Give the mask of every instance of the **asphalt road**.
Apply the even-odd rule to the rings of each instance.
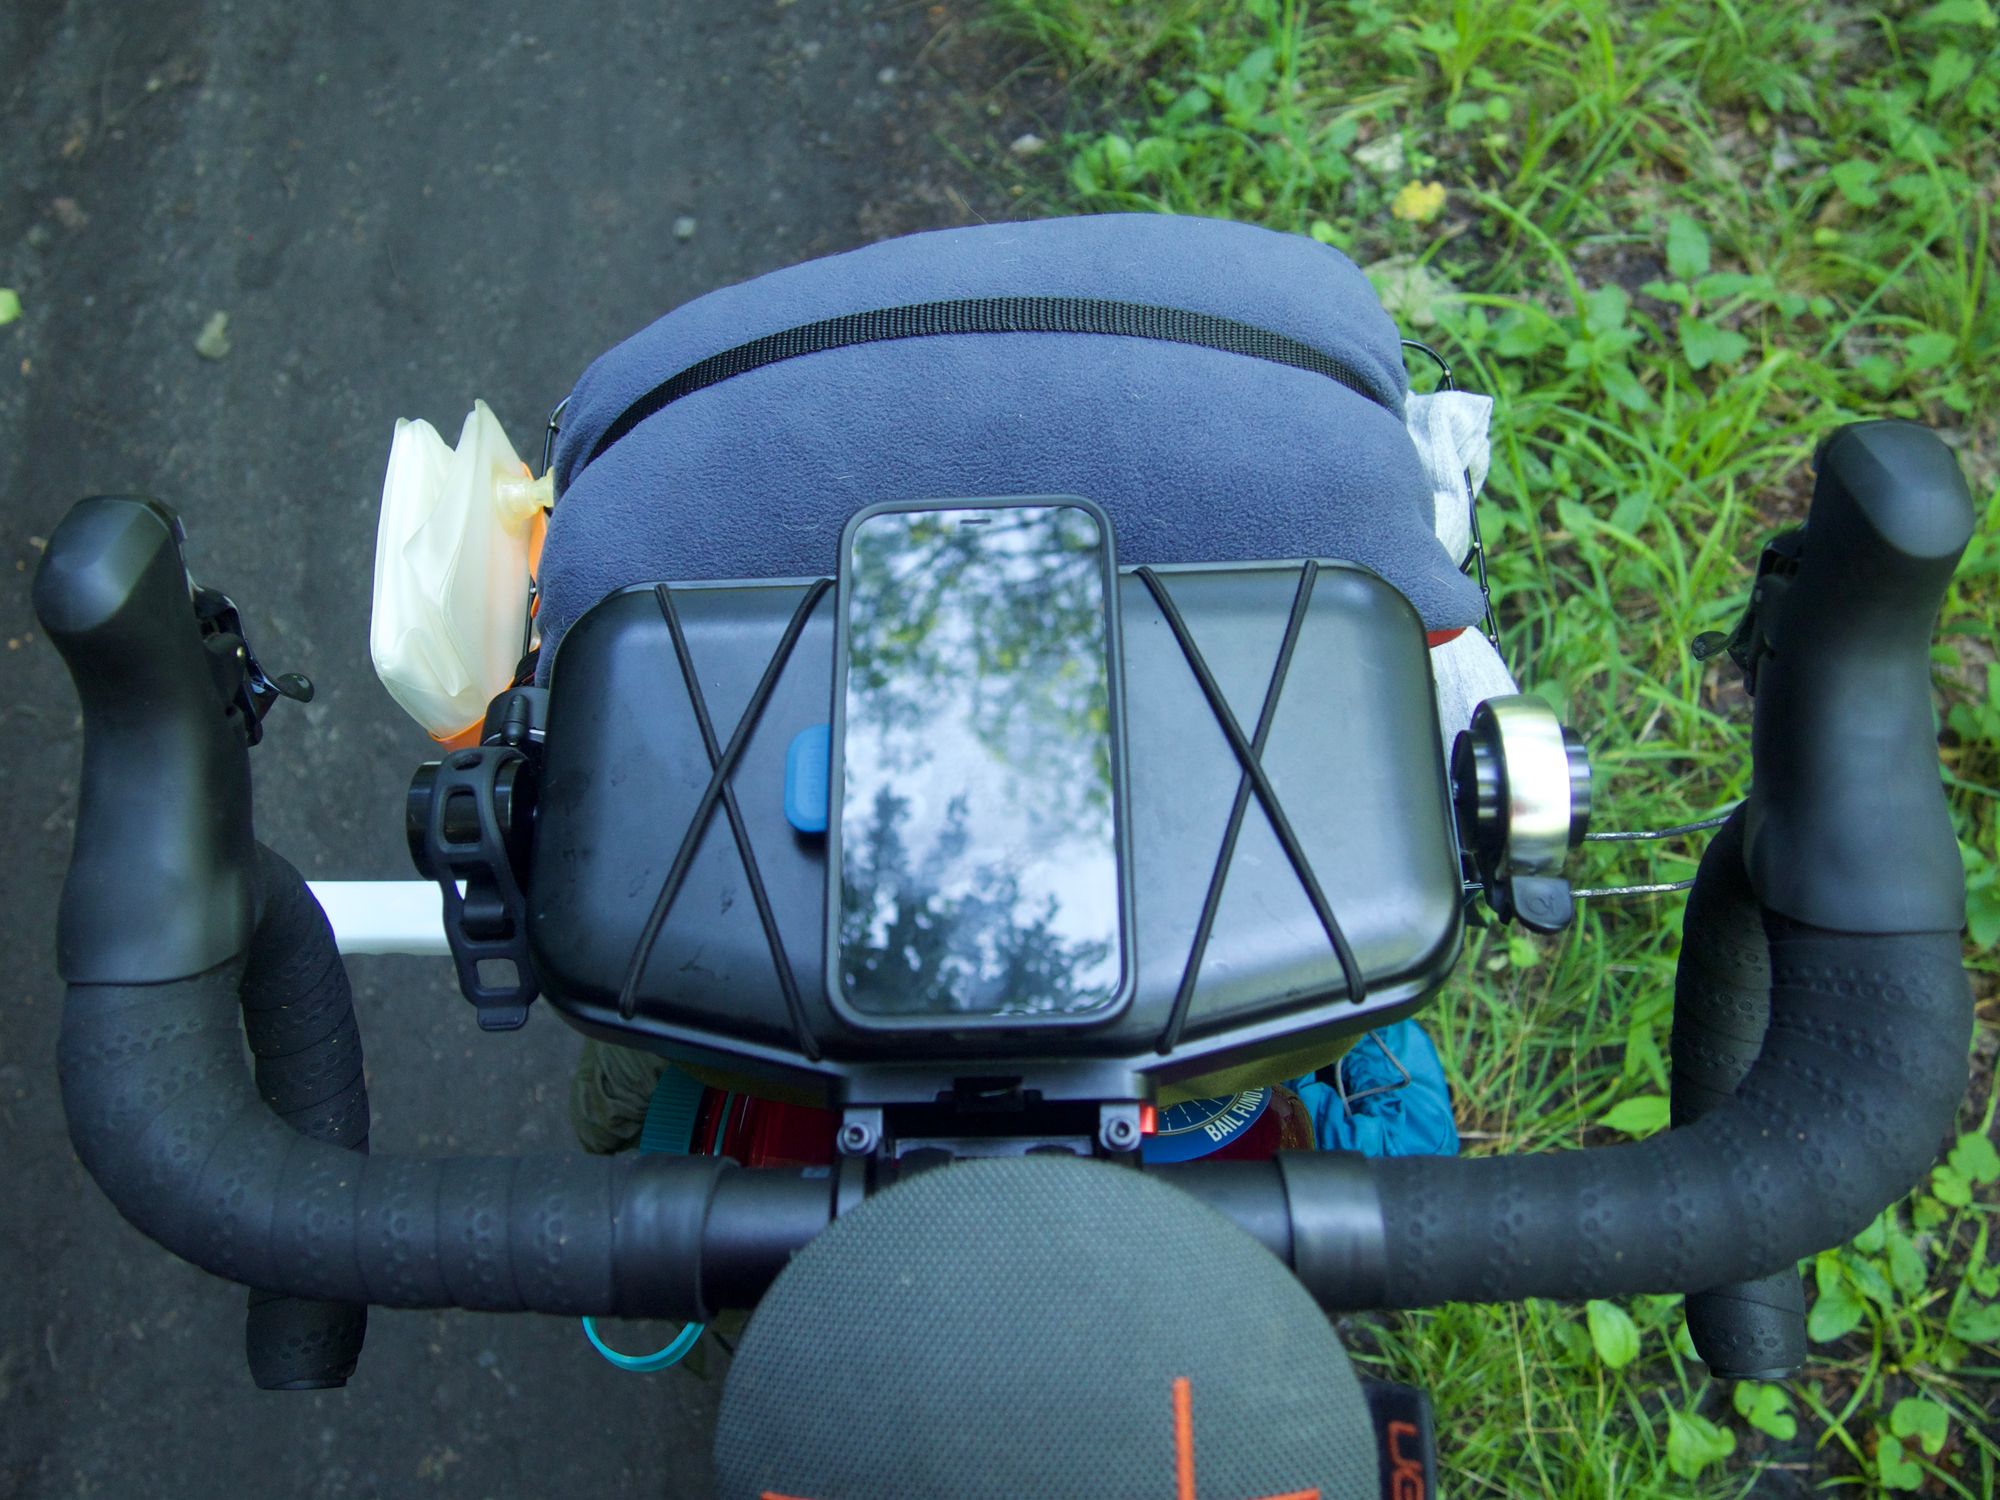
[[[918,57],[939,11],[874,0],[662,0],[646,7],[364,0],[328,7],[203,0],[175,6],[15,0],[0,21],[0,284],[19,291],[24,316],[1,331],[0,666],[0,953],[0,1496],[300,1496],[706,1495],[715,1388],[690,1373],[624,1376],[598,1360],[570,1320],[377,1311],[358,1380],[340,1393],[265,1395],[252,1389],[241,1355],[242,1293],[177,1262],[120,1221],[72,1157],[55,1091],[53,918],[72,826],[79,748],[74,698],[27,604],[40,544],[75,497],[109,490],[155,494],[183,511],[196,574],[235,595],[267,667],[311,674],[318,701],[280,708],[254,757],[259,835],[313,875],[408,879],[399,798],[428,744],[373,679],[366,643],[376,505],[393,418],[424,415],[451,437],[475,395],[489,401],[529,456],[548,410],[595,354],[683,299],[758,271],[958,215],[926,180],[927,122],[940,81]],[[377,1151],[563,1149],[574,1038],[550,1012],[513,1037],[480,1036],[441,961],[374,959],[351,965],[370,1067]],[[226,357],[199,357],[195,339],[216,312],[228,314]]]

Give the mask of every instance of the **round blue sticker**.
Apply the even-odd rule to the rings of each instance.
[[[1199,1159],[1230,1143],[1259,1118],[1270,1103],[1272,1088],[1262,1087],[1221,1097],[1183,1102],[1158,1108],[1156,1132],[1142,1142],[1142,1160],[1148,1163],[1171,1163]]]

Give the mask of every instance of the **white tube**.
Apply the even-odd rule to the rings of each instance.
[[[325,911],[341,954],[390,954],[440,956],[449,954],[443,924],[441,893],[435,884],[423,881],[314,881],[308,881],[309,889]]]

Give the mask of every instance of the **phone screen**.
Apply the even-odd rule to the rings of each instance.
[[[846,644],[839,828],[839,908],[834,920],[839,998],[868,1017],[1079,1016],[1102,1010],[1120,999],[1125,968],[1107,597],[1110,549],[1098,516],[1074,504],[876,512],[851,525],[841,584]]]

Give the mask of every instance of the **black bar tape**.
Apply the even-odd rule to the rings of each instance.
[[[1382,1205],[1368,1159],[1352,1152],[1291,1151],[1278,1153],[1276,1162],[1290,1208],[1293,1270],[1308,1288],[1339,1286],[1356,1306],[1382,1306],[1388,1287],[1387,1242]]]
[[[1148,1173],[1189,1194],[1230,1220],[1288,1266],[1294,1263],[1293,1212],[1277,1157],[1263,1162],[1195,1160],[1146,1168]]]
[[[1788,1267],[1757,1280],[1736,1282],[1688,1295],[1685,1306],[1686,1323],[1697,1354],[1719,1380],[1784,1380],[1799,1374],[1808,1356],[1807,1315],[1803,1281],[1796,1267]]]
[[[1671,1098],[1674,1124],[1678,1129],[1730,1102],[1761,1051],[1768,1022],[1771,985],[1769,955],[1760,910],[1744,865],[1744,811],[1739,807],[1709,843],[1684,914],[1682,950],[1677,970],[1671,1049]],[[1786,1265],[1760,1279],[1693,1291],[1686,1300],[1686,1321],[1697,1352],[1714,1374],[1723,1379],[1779,1379],[1795,1374],[1807,1357],[1806,1309],[1797,1267]]]
[[[370,1122],[361,1044],[347,976],[325,917],[293,866],[260,844],[253,876],[258,919],[247,956],[241,995],[242,1023],[253,1057],[256,1089],[273,1112],[301,1135],[365,1154]],[[305,1299],[253,1289],[248,1294],[244,1350],[256,1385],[265,1390],[323,1389],[343,1385],[354,1372],[366,1337],[366,1304]]]
[[[324,1301],[633,1316],[699,1317],[700,1220],[717,1172],[734,1169],[705,1159],[428,1159],[371,1157],[301,1134],[272,1112],[243,1065],[238,1003],[247,964],[240,958],[192,978],[151,985],[77,984],[68,989],[59,1044],[59,1071],[73,1142],[85,1166],[128,1220],[175,1254],[213,1273],[271,1293]]]
[[[1732,1100],[1683,1128],[1627,1145],[1517,1157],[1370,1160],[1387,1232],[1387,1284],[1381,1297],[1360,1301],[1339,1285],[1311,1287],[1325,1305],[1415,1307],[1443,1302],[1595,1297],[1676,1291],[1755,1279],[1856,1234],[1922,1174],[1948,1130],[1966,1082],[1972,1003],[1955,933],[1872,935],[1828,932],[1765,914],[1773,987],[1765,1048]]]
[[[1670,1053],[1673,1122],[1683,1126],[1731,1100],[1762,1049],[1769,1017],[1770,963],[1760,910],[1744,866],[1744,815],[1740,807],[1713,837],[1703,857],[1684,913],[1682,949],[1677,969]]]

